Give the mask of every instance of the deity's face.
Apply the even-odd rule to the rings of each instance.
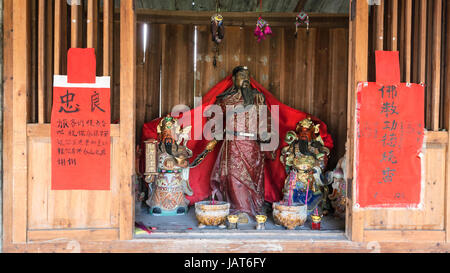
[[[299,139],[304,140],[309,142],[310,141],[313,139],[313,131],[309,128],[301,127],[300,131],[298,135],[299,135]]]
[[[250,78],[249,71],[247,70],[242,70],[238,72],[237,72],[233,79],[235,87],[239,89],[246,88],[250,87]]]

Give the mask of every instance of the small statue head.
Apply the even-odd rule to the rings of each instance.
[[[314,124],[311,119],[311,118],[308,117],[297,124],[296,131],[298,133],[299,139],[304,140],[309,142],[313,140],[315,138],[315,134],[317,134],[319,130],[319,128],[318,130],[319,124],[318,125],[314,125]]]
[[[249,88],[250,86],[250,76],[248,68],[245,66],[238,66],[234,68],[232,73],[233,81],[234,85],[236,89]]]

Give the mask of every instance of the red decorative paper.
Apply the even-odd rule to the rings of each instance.
[[[424,86],[415,84],[400,83],[400,79],[398,67],[398,52],[380,52],[376,54],[377,62],[377,80],[382,81],[375,83],[359,83],[357,93],[357,102],[356,117],[357,121],[356,136],[356,177],[357,203],[362,207],[416,207],[420,204],[421,186],[421,155],[424,133]]]
[[[54,76],[54,82],[52,118],[51,123],[52,163],[52,190],[110,190],[110,100],[109,77],[95,77],[95,70],[89,72],[94,74],[94,83],[88,83],[93,75],[86,75],[85,83],[81,83],[78,76]],[[95,56],[90,49],[69,50],[68,67],[72,67],[71,73],[77,73],[76,66],[80,70],[95,63]],[[78,83],[71,83],[66,80],[76,78]]]

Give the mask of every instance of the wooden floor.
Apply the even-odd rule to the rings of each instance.
[[[126,241],[98,242],[79,242],[67,240],[61,240],[38,243],[8,245],[4,245],[3,252],[15,252],[19,253],[30,252],[50,253],[55,252],[82,252],[95,253],[99,252],[110,253],[204,253],[277,253],[281,252],[292,253],[368,253],[402,253],[406,252],[419,253],[450,253],[450,244],[432,243],[403,243],[393,242],[379,243],[375,242],[363,243],[358,243],[345,240],[318,240],[312,239],[306,240],[298,240],[293,238],[275,239],[259,239],[251,238],[245,239],[227,238],[219,239],[215,238],[201,239],[178,239],[156,238],[154,239],[137,239]]]

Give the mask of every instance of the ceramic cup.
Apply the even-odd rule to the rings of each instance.
[[[256,228],[257,230],[261,230],[265,229],[265,223],[267,219],[267,216],[263,215],[256,215],[255,218],[256,218],[257,224]]]

